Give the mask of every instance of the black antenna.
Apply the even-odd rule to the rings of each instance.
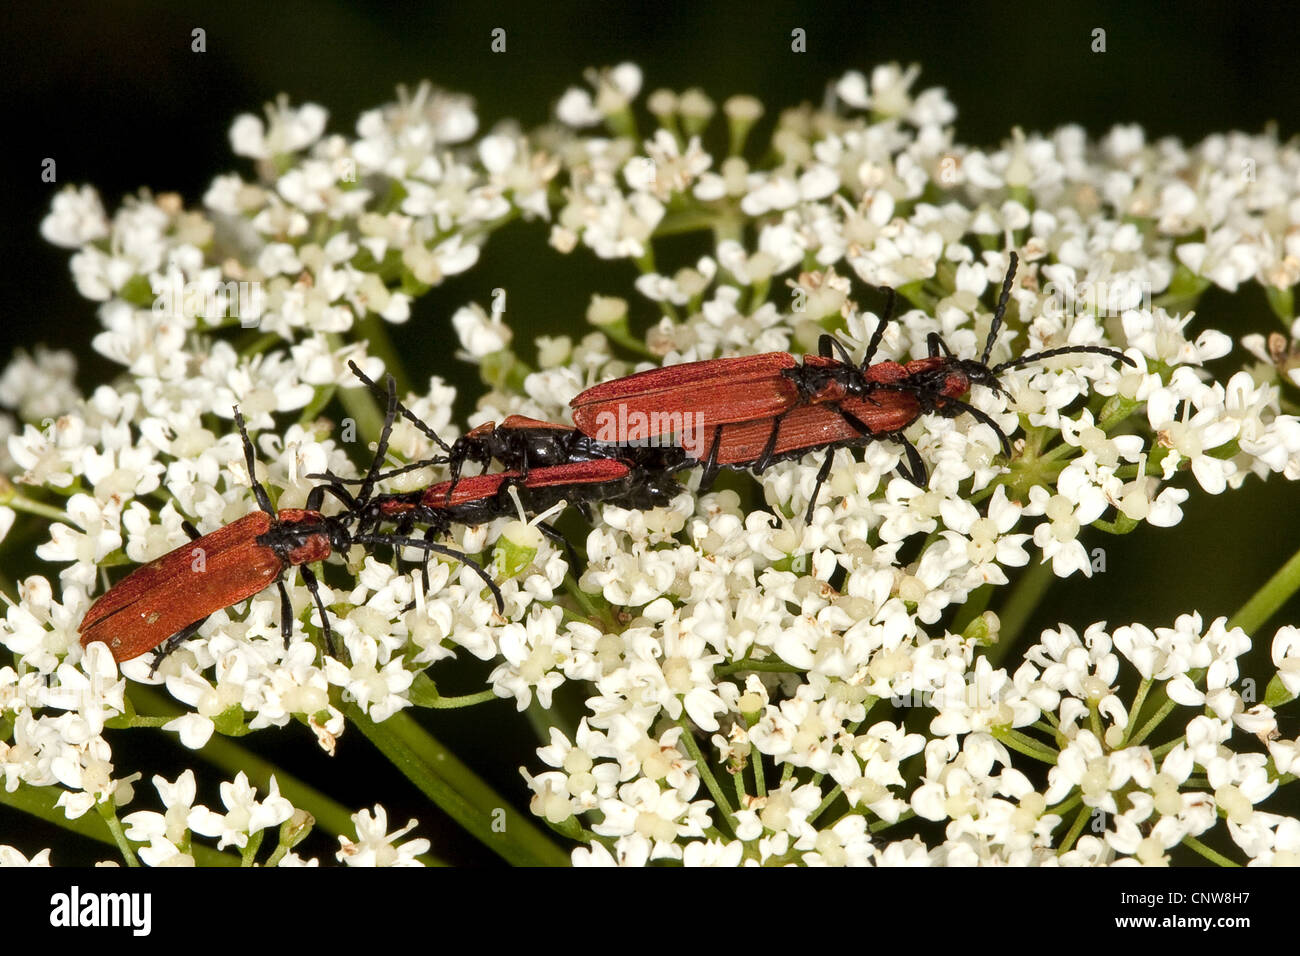
[[[499,611],[504,611],[503,596],[498,586],[487,573],[484,568],[463,552],[433,542],[426,539],[383,534],[358,534],[352,539],[357,544],[387,544],[395,547],[410,547],[451,557],[474,570],[493,594]]]
[[[382,464],[386,456],[396,415],[398,403],[396,395],[396,385],[394,377],[390,374],[386,377],[387,395],[387,405],[384,423],[373,460],[357,496],[357,507],[363,506],[369,499],[379,475]]]
[[[234,417],[241,436],[251,485],[260,509],[274,519],[277,515],[266,490],[256,477],[255,468],[256,463],[254,449],[246,427],[245,421],[238,407],[234,406]]]
[[[987,366],[997,334],[1001,327],[1013,284],[1018,264],[1018,257],[1016,251],[1009,251],[1009,267],[1003,283],[1000,295],[980,362],[981,365]]]
[[[1099,346],[1067,346],[1047,350],[1018,358],[1001,364],[991,369],[992,374],[997,374],[1003,371],[1018,368],[1036,361],[1053,357],[1058,355],[1072,353],[1090,353],[1106,355],[1111,358],[1120,360],[1132,367],[1136,367],[1137,363],[1131,358],[1116,349]]]
[[[397,407],[405,418],[419,430],[433,441],[444,451],[450,454],[452,449],[436,432],[414,414],[403,404],[398,402]],[[352,372],[368,387],[376,394],[383,395],[378,385],[366,376],[360,369],[354,361],[349,360],[348,365]]]

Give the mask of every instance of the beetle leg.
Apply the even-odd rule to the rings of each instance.
[[[570,541],[552,525],[542,521],[536,525],[539,531],[550,540],[565,550],[570,569],[570,573],[576,581],[578,575],[580,564],[576,550]]]
[[[754,474],[760,474],[771,465],[774,455],[780,427],[784,412],[774,418],[771,430],[763,451],[753,467]]]
[[[864,438],[870,438],[875,437],[875,434],[868,425],[859,418],[850,412],[845,411],[837,403],[836,409],[845,420],[849,424]]]
[[[365,503],[352,496],[342,485],[331,484],[315,488],[309,494],[306,506],[307,510],[318,511],[323,503],[324,493],[328,492],[340,502],[348,512],[357,512]],[[320,495],[313,500],[319,491]]]
[[[319,591],[319,580],[306,564],[300,566],[300,571],[305,583],[313,597],[321,615],[321,626],[327,649],[331,657],[337,658],[337,650],[335,646],[328,614]]]
[[[820,343],[825,344],[828,340],[830,348],[834,351],[839,353],[839,360],[850,367],[855,366],[853,360],[845,347],[834,335],[824,334],[821,338]],[[829,355],[823,355],[823,357],[833,357]]]
[[[927,335],[927,344],[929,357],[935,358],[940,356],[941,350],[945,357],[954,358],[953,354],[938,332],[932,332]]]
[[[911,442],[899,433],[891,438],[902,445],[909,465],[906,469],[900,461],[899,471],[902,476],[919,487],[925,487],[928,477],[928,472],[924,462],[921,458],[918,451]]]
[[[375,455],[356,500],[364,504],[372,494],[387,454],[398,406],[395,378],[390,374],[386,378],[386,411],[384,423],[376,448]]]
[[[957,399],[948,399],[949,403],[941,413],[948,417],[954,417],[962,411],[968,412],[977,420],[993,429],[998,436],[1004,453],[1007,457],[1011,457],[1011,448],[1008,436],[1004,433],[1000,427],[989,415],[969,404]],[[947,411],[947,407],[952,407],[952,411]]]
[[[827,454],[822,466],[819,470],[805,516],[805,523],[811,523],[819,493],[822,486],[829,476],[834,458],[835,451],[833,448],[828,450]]]
[[[717,462],[721,441],[723,425],[718,425],[716,433],[703,469],[699,489],[700,493],[705,493],[709,490],[716,479],[719,468]]]
[[[886,288],[887,299],[885,309],[878,325],[870,339],[860,368],[863,372],[869,367],[881,341],[886,328],[892,320],[896,303],[896,291],[892,288]]]
[[[429,572],[430,551],[425,549],[421,562],[421,583],[426,595],[431,591]],[[431,542],[439,532],[437,527],[431,526],[426,529],[423,539],[426,543]],[[417,601],[413,597],[403,608],[403,613],[408,612],[416,607]],[[396,555],[398,550],[395,546],[394,550]],[[402,532],[409,531],[409,527]]]
[[[207,619],[206,615],[198,621],[192,623],[165,640],[156,650],[154,658],[149,670],[149,676],[154,677],[163,660],[178,648],[184,641],[193,636]]]
[[[291,635],[293,617],[292,606],[288,592],[283,580],[277,580],[277,585],[281,598],[281,630],[284,647],[287,651]]]

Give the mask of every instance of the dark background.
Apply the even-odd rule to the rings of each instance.
[[[0,194],[1,355],[41,342],[77,352],[83,392],[119,372],[90,350],[96,307],[76,294],[67,268],[68,252],[44,243],[37,231],[54,192],[68,183],[97,185],[109,211],[141,187],[181,193],[195,207],[214,174],[250,168],[230,152],[227,132],[234,117],[287,93],[292,102],[317,101],[330,111],[329,131],[351,134],[358,114],[394,98],[394,86],[426,79],[476,97],[482,129],[508,117],[529,128],[547,119],[551,103],[590,66],[634,60],[645,70],[645,89],[701,87],[719,102],[737,91],[756,95],[768,106],[768,125],[781,108],[822,99],[828,80],[890,60],[923,66],[914,91],[942,85],[958,108],[957,140],[976,145],[995,145],[1015,126],[1038,131],[1075,121],[1097,136],[1116,123],[1140,123],[1151,138],[1172,134],[1193,142],[1210,133],[1279,123],[1284,136],[1296,134],[1300,88],[1295,11],[1229,4],[943,5],[909,2],[797,5],[762,4],[623,5],[275,3],[155,4],[137,2],[78,6],[6,5],[0,30],[9,171]],[[1032,624],[1142,621],[1165,626],[1182,610],[1231,615],[1297,546],[1297,489],[1279,478],[1211,500],[1195,490],[1183,525],[1169,531],[1145,527],[1124,539],[1088,538],[1107,548],[1107,574],[1057,584]],[[515,225],[490,239],[479,265],[417,301],[412,322],[393,331],[414,376],[439,373],[462,386],[462,414],[479,391],[475,370],[449,362],[448,314],[469,300],[486,301],[492,287],[509,288],[513,324],[526,359],[532,335],[580,330],[590,292],[626,294],[633,270],[624,264],[595,263],[584,250],[563,258],[546,246],[544,225]],[[512,703],[502,702],[456,716],[439,711],[432,727],[506,793],[522,793],[516,767],[538,768],[530,740],[519,740]],[[1210,292],[1198,310],[1204,321],[1234,333],[1272,328],[1258,287],[1231,296]],[[394,827],[416,812],[439,850],[463,862],[495,859],[447,834],[410,790],[388,799]],[[350,764],[334,797],[359,806],[396,773],[366,764]],[[18,841],[0,811],[0,839],[32,851],[59,839],[34,828]],[[315,754],[295,769],[310,780],[340,767]],[[1248,671],[1264,686],[1270,673],[1265,640]],[[365,742],[349,733],[339,760],[359,757]],[[491,54],[489,32],[506,29],[508,52]],[[805,28],[808,53],[790,52],[790,32]],[[44,159],[57,160],[58,184],[39,180]],[[190,52],[192,29],[205,29],[207,53]],[[58,573],[34,560],[7,573]],[[1092,53],[1092,30],[1106,30],[1106,53]],[[1294,603],[1263,631],[1298,618]],[[56,862],[72,862],[69,848],[56,852]]]

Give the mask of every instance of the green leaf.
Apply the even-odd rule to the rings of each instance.
[[[419,725],[411,715],[399,712],[381,723],[375,723],[354,704],[346,704],[345,711],[348,721],[359,730],[410,780],[431,800],[469,833],[508,862],[520,866],[568,866],[567,854],[483,781],[448,749]]]
[[[1296,698],[1291,694],[1282,682],[1279,674],[1275,674],[1270,681],[1265,694],[1264,704],[1274,710]]]
[[[493,566],[504,578],[513,578],[532,564],[538,552],[537,548],[521,544],[503,536],[495,545],[493,553]]]
[[[415,675],[411,686],[408,692],[408,697],[415,706],[428,708],[436,706],[441,697],[433,680],[425,673],[420,673]]]
[[[245,723],[245,713],[240,705],[233,705],[214,718],[213,721],[216,731],[224,736],[233,737],[244,736],[250,731]]]
[[[145,275],[135,274],[119,289],[118,295],[130,304],[142,307],[151,306],[156,297],[149,279]]]

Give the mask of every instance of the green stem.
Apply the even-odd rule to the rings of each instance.
[[[765,778],[765,771],[763,765],[762,753],[755,748],[751,754],[751,761],[755,781],[756,795],[761,798],[766,797],[767,793]]]
[[[1104,739],[1104,731],[1102,727],[1100,714],[1095,702],[1089,701],[1088,705],[1089,713],[1089,721],[1091,729],[1095,737],[1099,740]]]
[[[328,405],[338,390],[336,386],[331,385],[316,388],[312,400],[299,412],[298,425],[305,427],[314,421],[324,407]]]
[[[745,236],[745,218],[734,202],[730,202],[713,225],[714,241],[715,248],[723,242],[728,240],[732,240],[743,244]]]
[[[1161,702],[1156,712],[1132,739],[1131,744],[1135,746],[1142,744],[1158,727],[1177,705],[1173,700],[1169,699],[1163,687],[1157,697]],[[1188,676],[1195,685],[1205,673],[1205,668],[1198,668],[1188,672]]]
[[[1108,434],[1120,423],[1128,418],[1141,403],[1140,402],[1123,399],[1116,400],[1112,399],[1115,403],[1111,412],[1097,421],[1097,426]],[[1105,411],[1105,405],[1102,410]]]
[[[737,672],[758,671],[785,673],[804,673],[804,669],[793,666],[777,658],[770,658],[762,660],[743,660],[713,668],[716,676],[728,676]]]
[[[878,833],[904,822],[915,816],[915,810],[909,808],[901,813],[896,821],[879,820],[875,823],[868,826],[869,832],[873,834]]]
[[[113,729],[140,728],[161,728],[175,718],[167,716],[149,717],[132,714],[111,718],[106,721],[106,727]]]
[[[138,868],[140,864],[116,814],[116,806],[111,800],[96,804],[96,809],[111,834],[114,841],[127,864],[128,868]]]
[[[582,609],[586,618],[576,615],[575,617],[592,626],[600,626],[604,629],[608,629],[608,625],[612,625],[612,621],[597,608],[590,595],[583,591],[574,576],[571,569],[570,574],[566,575],[564,582],[564,589]]]
[[[488,689],[477,693],[458,696],[452,696],[446,697],[439,695],[424,704],[431,709],[453,709],[473,706],[499,699],[492,689]]]
[[[544,707],[534,695],[523,714],[539,745],[546,746],[550,744],[552,729],[557,729],[569,740],[575,740],[577,728],[563,716],[554,700],[550,708]]]
[[[1127,745],[1128,741],[1137,725],[1139,714],[1153,683],[1151,678],[1144,678],[1139,687],[1129,712],[1129,726],[1125,735],[1123,745]]]
[[[1056,806],[1046,808],[1045,815],[1053,815],[1062,817],[1082,801],[1082,794],[1076,791],[1074,795],[1069,797]]]
[[[202,759],[234,776],[242,770],[250,782],[264,792],[269,791],[270,779],[274,776],[281,795],[296,807],[309,812],[323,829],[333,835],[352,835],[355,831],[350,812],[346,807],[298,778],[220,734],[214,734],[198,754]],[[173,718],[185,712],[168,698],[143,686],[132,686],[131,699],[137,709],[149,712],[134,719],[152,720],[159,714]]]
[[[733,784],[736,796],[736,802],[738,807],[744,807],[746,803],[746,793],[744,787],[743,773],[738,771],[731,774]]]
[[[410,380],[401,354],[394,345],[388,332],[387,322],[374,313],[369,313],[354,325],[353,338],[365,341],[367,354],[383,359],[386,372],[393,375],[397,382],[399,393],[410,388]],[[439,334],[451,334],[449,330],[440,330]]]
[[[1090,808],[1085,805],[1080,807],[1079,811],[1064,839],[1057,851],[1058,856],[1068,852],[1086,824],[1091,812]]]
[[[66,830],[95,841],[116,847],[117,842],[105,818],[97,814],[88,813],[76,819],[69,819],[61,807],[56,806],[56,800],[64,792],[61,788],[49,787],[34,787],[23,784],[11,793],[0,786],[0,804],[23,812]],[[239,866],[239,858],[203,845],[191,846],[190,852],[200,866]]]
[[[631,335],[625,327],[607,326],[601,329],[610,340],[620,345],[629,351],[646,358],[657,361],[661,361],[662,357],[658,356],[649,349],[644,342]]]
[[[827,794],[822,802],[808,818],[808,823],[813,823],[825,812],[829,809],[836,799],[838,799],[842,792],[841,786],[837,784]]]
[[[15,492],[11,495],[4,497],[0,502],[15,510],[48,518],[52,520],[67,523],[71,520],[65,510],[59,509],[31,499]]]
[[[251,867],[255,865],[256,855],[260,849],[266,831],[262,830],[250,835],[245,846],[241,852],[241,865],[245,867]]]
[[[550,840],[548,836],[520,814],[408,714],[400,711],[381,723],[372,722],[354,703],[343,706],[348,721],[362,733],[409,779],[433,802],[468,832],[511,864],[523,866],[565,866],[569,863],[567,854]]]
[[[1296,552],[1231,618],[1227,623],[1227,629],[1239,627],[1251,634],[1260,628],[1300,587],[1300,552]],[[1143,727],[1131,743],[1140,745],[1163,721],[1177,705],[1170,699],[1162,687],[1158,698],[1162,701],[1155,714]],[[1205,673],[1204,667],[1188,671],[1188,677],[1197,685]]]
[[[705,230],[713,228],[718,219],[718,215],[707,211],[695,210],[684,210],[679,212],[670,212],[662,218],[652,234],[655,238]]]
[[[362,388],[339,389],[338,394],[341,402],[350,417],[356,421],[357,430],[366,442],[377,442],[383,426],[384,417],[368,389]]]
[[[267,333],[250,339],[245,339],[246,343],[239,347],[240,357],[250,358],[261,354],[274,347],[285,343],[284,338],[276,333]]]
[[[1059,756],[1057,752],[1044,744],[1014,729],[994,727],[992,731],[993,736],[1010,748],[1024,755],[1051,765],[1055,765]]]
[[[283,769],[222,736],[215,735],[199,753],[204,759],[234,775],[242,770],[250,781],[262,791],[269,791],[272,775],[281,795],[296,807],[308,811],[322,828],[333,835],[351,835],[356,831],[350,813],[346,807]]]
[[[1151,749],[1151,755],[1153,759],[1159,759],[1180,744],[1185,742],[1186,736],[1182,735],[1159,746]]]
[[[1047,451],[1040,454],[1033,460],[1035,464],[1042,463],[1054,462],[1067,455],[1078,450],[1077,446],[1072,445],[1063,440],[1057,446]]]
[[[1251,635],[1280,608],[1300,587],[1300,551],[1297,551],[1246,603],[1228,622],[1228,629],[1240,627]]]
[[[1239,864],[1224,856],[1193,837],[1189,835],[1183,838],[1182,843],[1216,865],[1227,868],[1239,868]]]
[[[1046,594],[1054,579],[1050,562],[1030,564],[1022,574],[1012,590],[999,615],[1000,624],[998,642],[985,652],[991,664],[998,665],[1015,645],[1029,619]]]
[[[987,584],[979,587],[972,591],[963,604],[959,607],[954,616],[953,621],[949,629],[953,634],[963,634],[968,626],[987,609],[994,589],[993,585]]]
[[[737,827],[732,810],[721,787],[715,777],[695,739],[689,722],[684,713],[676,721],[683,730],[681,738],[691,757],[696,762],[696,768],[719,809],[723,814],[729,829],[734,834]]]

